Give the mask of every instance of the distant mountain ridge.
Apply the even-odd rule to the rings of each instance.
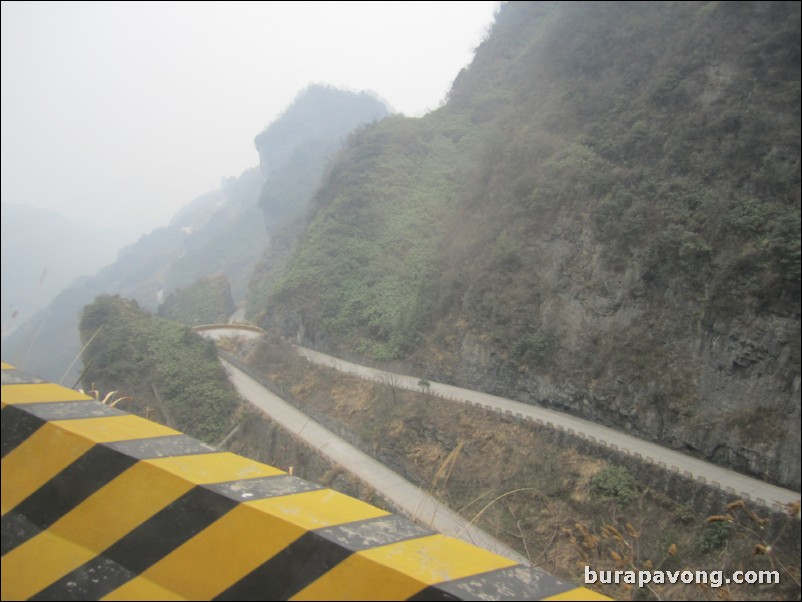
[[[286,112],[256,138],[260,157],[271,157],[271,165],[264,174],[259,168],[250,168],[239,176],[226,179],[221,188],[198,198],[179,211],[167,226],[157,229],[121,250],[116,261],[62,291],[50,305],[34,316],[25,330],[3,342],[3,352],[6,362],[24,358],[26,368],[54,381],[59,381],[68,365],[75,363],[68,380],[75,381],[79,373],[78,319],[83,308],[101,294],[122,295],[153,311],[173,292],[184,289],[209,276],[225,277],[229,282],[234,301],[244,300],[254,267],[270,243],[273,233],[304,210],[325,169],[351,130],[361,124],[373,122],[388,113],[383,103],[368,95],[347,92],[324,86],[311,86],[301,92]],[[270,200],[272,190],[282,190],[281,198]],[[91,252],[91,242],[82,240],[83,248]],[[180,309],[172,308],[176,315],[184,315]]]

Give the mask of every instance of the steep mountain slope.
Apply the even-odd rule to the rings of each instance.
[[[169,295],[159,307],[158,315],[167,319],[190,325],[222,323],[227,323],[235,308],[229,281],[222,273],[203,278],[186,288],[178,289]]]
[[[244,299],[252,271],[276,231],[304,210],[328,163],[351,130],[363,123],[369,123],[388,114],[385,105],[370,95],[347,92],[323,86],[311,86],[301,92],[286,112],[257,137],[256,142],[264,172],[255,167],[223,182],[222,187],[195,200],[177,214],[168,226],[156,230],[120,251],[116,262],[100,270],[95,276],[76,281],[56,298],[51,305],[33,318],[17,337],[11,336],[3,345],[4,360],[21,363],[28,369],[58,383],[69,366],[79,359],[78,320],[82,308],[100,294],[122,295],[151,310],[177,289],[202,291],[193,284],[211,275],[221,275],[228,279],[234,301],[239,302]],[[78,377],[74,367],[66,379],[71,385]],[[174,303],[170,310],[174,316],[186,313]],[[271,196],[275,190],[282,192],[276,199]],[[189,307],[194,303],[183,295]]]
[[[311,86],[301,93],[278,121],[274,122],[254,139],[259,154],[261,170],[268,178],[259,196],[259,205],[262,210],[269,237],[268,245],[251,276],[247,297],[247,306],[250,317],[260,313],[266,302],[267,286],[276,270],[283,265],[293,248],[296,235],[303,227],[303,218],[310,200],[320,185],[321,180],[350,133],[361,126],[387,117],[388,110],[384,103],[365,92],[358,94],[323,86]]]
[[[429,376],[567,410],[799,490],[800,480],[800,4],[787,2],[613,3],[507,3],[470,67],[459,73],[445,107],[421,119],[388,119],[352,137],[315,199],[306,232],[288,264],[265,277],[261,322],[303,342],[381,360],[400,359]]]
[[[300,94],[282,116],[267,127],[254,141],[259,154],[261,172],[270,179],[261,192],[260,205],[266,214],[269,230],[281,216],[301,214],[306,207],[306,202],[318,187],[320,177],[350,132],[362,125],[382,119],[388,115],[388,109],[382,101],[367,92],[355,93],[326,86],[311,85]]]

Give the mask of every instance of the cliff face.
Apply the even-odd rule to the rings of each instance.
[[[800,6],[796,3],[521,3],[503,4],[489,38],[478,48],[474,62],[457,77],[446,106],[421,119],[388,119],[353,136],[315,197],[305,232],[287,264],[276,271],[262,306],[263,324],[281,327],[285,334],[321,348],[382,360],[402,361],[421,374],[569,411],[799,490],[800,482]]]
[[[800,323],[798,317],[748,313],[706,324],[699,304],[667,291],[659,306],[645,294],[646,286],[635,268],[612,274],[598,264],[598,249],[586,248],[586,263],[578,268],[575,256],[568,272],[564,262],[577,248],[563,240],[541,245],[541,263],[555,267],[538,279],[548,287],[542,292],[538,319],[548,328],[554,347],[541,361],[530,362],[515,361],[487,336],[466,331],[446,340],[445,353],[424,351],[415,369],[424,370],[428,376],[559,409],[685,451],[727,467],[800,490]]]

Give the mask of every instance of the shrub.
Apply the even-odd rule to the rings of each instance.
[[[597,474],[593,479],[591,483],[591,489],[597,494],[612,499],[622,505],[626,505],[638,496],[638,486],[636,481],[626,468],[622,467],[613,466],[604,469]]]
[[[727,542],[731,534],[731,528],[728,523],[720,522],[706,524],[700,533],[695,544],[696,551],[701,554],[705,554],[722,548]]]

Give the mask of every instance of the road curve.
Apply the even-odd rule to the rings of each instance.
[[[225,337],[238,337],[246,339],[259,338],[266,332],[258,327],[245,324],[211,324],[209,325],[201,325],[193,327],[192,330],[205,337],[210,339],[215,340]]]
[[[342,466],[379,492],[396,506],[407,512],[410,517],[447,535],[459,538],[528,566],[528,560],[472,524],[399,475],[329,431],[270,391],[255,380],[221,358],[222,364],[240,395],[277,422],[336,463]]]
[[[504,413],[508,413],[568,431],[631,454],[640,454],[645,459],[669,469],[706,482],[766,506],[791,504],[800,500],[800,493],[773,485],[689,456],[653,443],[571,415],[473,390],[430,381],[429,391],[457,402],[473,404]],[[402,388],[420,390],[418,378],[370,368],[302,347],[295,348],[311,362],[327,366],[367,379],[389,382]]]

